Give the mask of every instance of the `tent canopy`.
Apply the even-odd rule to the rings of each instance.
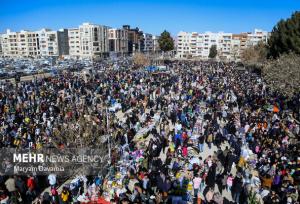
[[[145,67],[145,70],[151,72],[157,71],[158,69],[158,67],[154,66],[149,66]]]

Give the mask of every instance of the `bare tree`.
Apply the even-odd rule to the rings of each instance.
[[[264,67],[263,70],[263,74],[264,78],[271,89],[287,96],[290,97],[300,92],[300,56],[296,54],[292,53],[290,54],[285,54],[281,55],[278,59],[269,61]]]
[[[256,65],[260,66],[263,65],[266,60],[267,54],[267,49],[266,45],[261,42],[254,46],[251,46],[245,49],[241,54],[241,58],[242,62],[243,62],[247,65]]]
[[[140,53],[136,53],[133,57],[133,62],[135,67],[138,68],[145,66],[146,66],[150,65],[150,61],[149,58],[147,58],[144,54]]]
[[[241,48],[238,47],[232,47],[231,52],[232,55],[235,62],[238,58],[240,53],[239,54],[239,49]]]

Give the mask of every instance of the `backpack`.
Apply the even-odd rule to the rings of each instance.
[[[62,202],[63,201],[65,202],[68,201],[69,197],[69,193],[67,190],[66,192],[62,192],[61,195]]]

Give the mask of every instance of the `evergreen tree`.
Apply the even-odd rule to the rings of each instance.
[[[165,52],[170,51],[174,49],[174,41],[169,32],[165,30],[161,33],[161,34],[158,40],[159,46],[161,50]]]
[[[280,20],[277,24],[273,29],[271,33],[271,35],[268,42],[269,46],[269,51],[268,56],[274,58],[278,58],[281,54],[286,53],[293,52],[297,54],[300,54],[300,12],[298,11],[294,13],[290,16],[292,17],[286,20]]]
[[[210,47],[209,58],[214,59],[217,55],[217,46],[215,45],[213,45]]]

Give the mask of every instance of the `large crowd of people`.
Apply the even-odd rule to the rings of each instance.
[[[143,70],[124,69],[120,70],[108,69],[103,72],[77,73],[68,73],[41,79],[33,78],[32,81],[21,82],[16,86],[8,82],[2,83],[0,89],[0,145],[2,149],[7,147],[36,149],[52,147],[63,148],[88,146],[98,148],[102,146],[101,136],[110,133],[112,150],[108,169],[97,176],[83,175],[75,175],[71,182],[63,183],[54,173],[42,178],[32,174],[27,177],[17,175],[13,176],[0,175],[0,203],[172,203],[176,204],[187,203],[285,203],[294,204],[299,203],[300,162],[299,145],[299,102],[296,97],[291,99],[270,91],[261,77],[248,71],[239,71],[234,63],[202,62],[172,62],[169,71],[157,72],[150,72]],[[49,186],[50,191],[44,191]]]

